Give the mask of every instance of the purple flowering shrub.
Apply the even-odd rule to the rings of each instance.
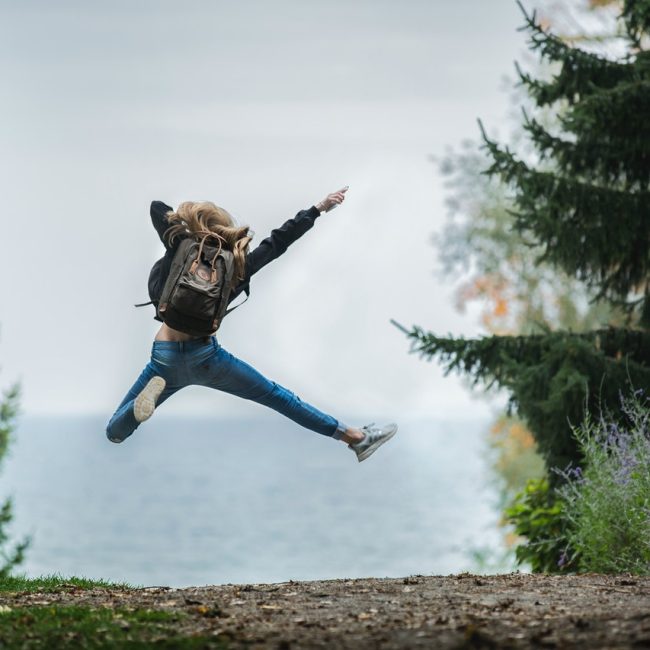
[[[565,531],[567,552],[557,560],[561,565],[570,563],[574,558],[578,570],[592,572],[650,574],[650,397],[640,388],[627,397],[619,393],[624,421],[616,421],[605,413],[596,421],[587,412],[581,425],[571,428],[579,444],[584,461],[584,469],[576,466],[557,471],[566,481],[555,491],[562,502],[562,510],[567,526]]]

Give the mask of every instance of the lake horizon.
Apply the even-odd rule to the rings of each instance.
[[[307,430],[275,413],[253,419],[157,414],[120,445],[108,442],[104,435],[105,416],[21,416],[0,476],[0,500],[12,496],[15,516],[9,531],[13,541],[27,534],[34,538],[23,564],[15,570],[31,577],[52,573],[146,585],[195,586],[210,584],[279,582],[299,580],[450,574],[472,569],[471,549],[481,547],[499,548],[501,538],[496,507],[497,491],[486,459],[488,419],[401,419],[399,433],[362,464],[344,444]]]

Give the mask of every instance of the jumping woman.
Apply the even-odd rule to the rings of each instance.
[[[266,378],[254,368],[225,350],[214,335],[217,325],[209,336],[198,336],[173,328],[167,323],[160,300],[181,242],[188,238],[196,241],[214,238],[230,254],[234,270],[228,304],[244,291],[248,296],[251,277],[263,267],[284,253],[290,245],[312,227],[318,216],[343,202],[347,186],[288,220],[276,229],[253,250],[249,252],[249,243],[252,237],[248,226],[238,226],[227,211],[211,202],[182,202],[176,210],[160,201],[152,202],[150,212],[153,225],[165,247],[165,255],[153,265],[149,279],[149,296],[156,309],[156,319],[162,323],[153,342],[150,360],[109,421],[106,432],[109,441],[121,443],[152,415],[155,409],[180,389],[190,385],[206,386],[257,402],[275,410],[310,430],[346,443],[356,454],[359,461],[364,460],[397,432],[397,424],[376,426],[374,422],[358,428],[351,427],[305,402],[288,389]]]

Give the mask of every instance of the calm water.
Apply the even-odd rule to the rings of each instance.
[[[134,584],[179,586],[306,579],[452,573],[472,568],[467,547],[499,544],[493,494],[483,459],[486,422],[402,421],[397,436],[361,465],[345,445],[305,430],[273,413],[267,420],[239,421],[176,418],[159,414],[120,446],[105,441],[103,418],[22,419],[15,442],[0,475],[0,497],[14,495],[13,537],[29,532],[34,538],[24,568],[30,576],[53,572],[126,581]]]

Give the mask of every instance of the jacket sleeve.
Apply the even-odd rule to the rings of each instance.
[[[266,238],[252,251],[246,256],[245,275],[244,280],[231,292],[229,303],[244,290],[248,293],[250,278],[263,267],[278,257],[286,251],[289,245],[298,239],[306,232],[313,227],[315,220],[321,212],[313,205],[308,209],[299,211],[296,216],[288,220],[281,226],[271,231],[270,235]]]
[[[173,211],[173,208],[160,201],[152,201],[150,208],[150,214],[153,226],[156,230],[161,241],[165,245],[165,249],[169,247],[163,236],[169,225],[167,221],[166,214],[171,211]]]
[[[247,277],[252,276],[264,266],[281,255],[287,250],[288,246],[299,238],[313,226],[316,218],[321,214],[316,207],[312,207],[306,210],[302,210],[293,218],[288,220],[280,227],[272,230],[271,234],[260,243],[247,257]]]

